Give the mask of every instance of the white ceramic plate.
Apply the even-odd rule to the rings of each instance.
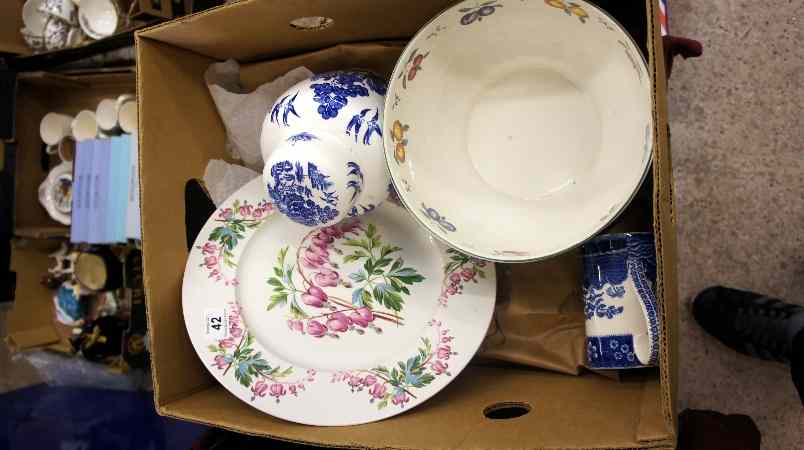
[[[650,164],[653,138],[651,79],[641,53],[628,34],[612,18],[594,6],[581,0],[493,0],[460,2],[431,21],[411,40],[396,66],[386,95],[384,145],[392,180],[406,206],[428,230],[454,248],[488,260],[519,262],[542,259],[575,247],[604,229],[625,209],[647,173]]]
[[[46,178],[40,185],[38,192],[39,201],[53,219],[65,225],[71,225],[72,193],[73,186],[72,171],[72,162],[63,162],[51,170]]]
[[[189,255],[183,280],[182,303],[188,334],[201,360],[215,378],[237,397],[264,412],[286,420],[313,425],[349,425],[375,421],[403,412],[425,401],[449,383],[465,367],[483,340],[493,311],[496,287],[494,266],[447,249],[421,230],[403,207],[387,201],[370,214],[317,231],[297,224],[274,212],[260,178],[237,191],[206,223]]]

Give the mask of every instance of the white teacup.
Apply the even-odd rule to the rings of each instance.
[[[122,94],[115,99],[109,98],[101,100],[96,109],[96,117],[99,129],[106,135],[113,135],[118,134],[122,131],[121,128],[120,117],[121,107],[126,103],[134,101],[135,97],[131,94]],[[125,120],[131,119],[126,117]],[[130,114],[128,111],[126,114]]]
[[[38,9],[43,12],[60,19],[70,24],[76,24],[76,7],[72,0],[42,0]]]
[[[58,145],[60,141],[72,135],[71,125],[74,119],[73,117],[65,114],[50,112],[43,117],[40,123],[40,136],[43,142],[49,146],[54,146]]]
[[[44,2],[44,0],[27,0],[23,6],[22,15],[25,33],[42,36],[47,18],[48,18],[48,14],[40,10],[40,8]]]
[[[122,26],[123,20],[120,8],[115,0],[81,0],[78,10],[78,20],[79,24],[85,33],[94,39],[101,39],[113,35]]]
[[[51,155],[56,154],[63,162],[70,163],[74,160],[75,148],[75,141],[71,139],[63,139],[55,145],[47,145],[46,149],[46,153]]]
[[[382,146],[382,117],[386,83],[371,74],[355,71],[337,71],[317,75],[298,83],[283,93],[269,110],[263,125],[261,139],[261,150],[266,163],[263,176],[269,195],[279,211],[294,221],[312,227],[324,226],[371,211],[385,199],[390,181]]]
[[[586,317],[587,353],[587,366],[596,369],[622,369],[658,365],[660,319],[654,288],[656,277],[656,261],[654,240],[652,233],[626,233],[600,236],[583,245],[584,273],[583,287]]]
[[[124,133],[135,134],[138,129],[138,104],[136,100],[131,100],[123,103],[119,108],[118,121],[120,127]]]
[[[73,138],[77,141],[87,140],[96,138],[98,135],[98,126],[95,114],[93,111],[83,110],[76,115],[71,124],[71,133]]]

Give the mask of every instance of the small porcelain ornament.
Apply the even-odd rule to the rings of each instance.
[[[313,228],[336,223],[347,217],[359,216],[375,209],[386,197],[390,179],[383,155],[382,116],[386,83],[372,74],[358,71],[336,71],[316,75],[293,86],[280,96],[268,112],[263,125],[261,137],[261,149],[266,163],[263,175],[264,183],[270,198],[280,212],[296,222]]]

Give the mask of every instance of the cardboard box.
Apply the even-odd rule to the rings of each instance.
[[[25,0],[5,0],[0,3],[0,54],[4,53],[20,55],[30,55],[32,52],[23,39],[20,31],[24,26],[22,18],[22,7]]]
[[[14,205],[14,237],[11,255],[11,270],[17,273],[14,307],[8,316],[9,332],[8,340],[14,350],[23,350],[42,347],[63,351],[68,351],[70,330],[54,321],[52,292],[39,284],[40,278],[46,274],[51,262],[47,255],[59,247],[58,238],[67,238],[70,228],[53,220],[39,203],[38,188],[48,173],[42,162],[42,143],[39,133],[39,123],[45,114],[52,111],[73,115],[83,109],[95,109],[100,100],[135,90],[135,73],[129,69],[115,73],[84,74],[77,76],[67,76],[43,72],[19,73],[17,86],[14,137],[16,147],[12,159],[14,167],[5,167],[15,172]],[[57,157],[50,157],[49,162],[51,169],[58,163]]]
[[[349,427],[312,427],[286,422],[264,414],[237,399],[212,379],[191,346],[181,317],[181,286],[186,257],[183,192],[186,180],[201,177],[210,158],[225,158],[225,131],[202,77],[210,63],[233,57],[242,64],[244,86],[251,89],[303,63],[313,71],[353,67],[371,69],[387,77],[403,43],[432,17],[449,5],[450,1],[406,2],[399,0],[361,1],[357,0],[292,2],[247,0],[137,32],[140,157],[144,268],[156,405],[160,414],[246,433],[299,442],[348,447],[415,448],[675,448],[676,320],[675,227],[672,206],[672,182],[667,132],[665,76],[656,0],[646,0],[645,7],[618,6],[640,15],[654,84],[654,113],[657,125],[653,176],[652,216],[659,257],[657,291],[663,318],[661,368],[623,375],[619,380],[588,373],[572,376],[537,370],[471,366],[439,394],[413,410],[381,422]],[[511,420],[491,420],[483,412],[513,404],[526,405],[530,412]],[[316,30],[299,30],[288,25],[294,19],[306,16],[324,16],[335,20],[331,26]]]
[[[15,138],[16,144],[14,235],[31,238],[67,237],[70,229],[52,219],[38,201],[38,188],[50,170],[42,166],[42,143],[39,132],[39,125],[42,118],[47,112],[55,112],[73,115],[84,109],[95,110],[102,98],[115,98],[122,93],[133,92],[135,88],[135,75],[132,71],[124,70],[116,73],[83,74],[76,76],[67,76],[44,72],[22,73],[18,75],[15,123]],[[60,161],[54,156],[50,161],[50,169]]]

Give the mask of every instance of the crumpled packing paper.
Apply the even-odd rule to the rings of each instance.
[[[214,204],[219,206],[231,195],[254,178],[261,176],[261,173],[236,164],[231,164],[221,160],[210,160],[206,168],[203,180]]]
[[[240,160],[251,169],[261,171],[264,163],[260,147],[260,136],[263,122],[269,108],[279,96],[296,83],[313,76],[313,72],[304,67],[299,67],[272,81],[262,85],[252,92],[248,92],[240,85],[240,66],[235,60],[228,60],[224,62],[212,64],[205,73],[205,81],[227,131],[227,146],[233,157]]]

